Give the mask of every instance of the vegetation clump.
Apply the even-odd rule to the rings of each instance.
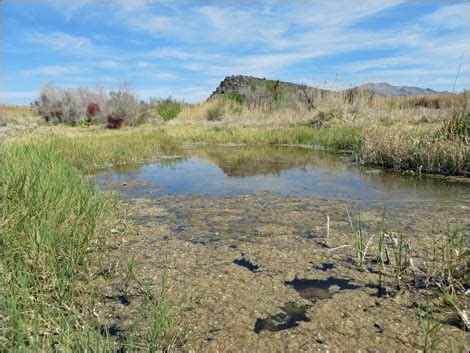
[[[10,140],[4,145],[2,159],[2,248],[3,254],[0,272],[3,281],[0,291],[0,311],[2,315],[2,324],[0,330],[0,351],[84,351],[92,349],[96,351],[135,350],[157,350],[168,349],[181,342],[183,333],[175,327],[178,310],[165,296],[164,291],[157,291],[133,269],[130,282],[134,283],[136,294],[142,297],[141,310],[136,313],[134,324],[125,334],[113,337],[110,333],[110,325],[100,312],[99,305],[105,301],[101,278],[103,273],[117,283],[123,283],[127,272],[109,271],[111,259],[104,259],[100,254],[108,249],[111,236],[123,235],[121,218],[125,216],[115,199],[98,191],[96,187],[81,176],[78,171],[106,163],[115,157],[130,160],[136,157],[136,152],[154,154],[161,149],[172,145],[152,136],[144,136],[127,149],[129,154],[123,156],[120,141],[125,141],[125,135],[118,136],[103,134],[100,139],[92,135],[79,137],[39,136]]]
[[[181,104],[170,96],[166,99],[160,100],[153,104],[156,104],[156,110],[160,117],[165,121],[167,121],[172,120],[178,116],[182,109]]]
[[[98,90],[94,92],[86,88],[70,89],[61,88],[47,83],[42,89],[39,99],[34,102],[33,106],[38,113],[43,117],[46,122],[54,124],[62,123],[71,125],[101,123],[107,122],[108,128],[119,128],[126,124],[133,125],[137,122],[142,105],[131,91],[126,83],[119,91],[111,91],[108,96],[103,90]]]

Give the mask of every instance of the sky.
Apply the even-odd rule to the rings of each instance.
[[[354,0],[234,1],[143,1],[135,0],[107,1],[101,0],[45,1],[0,0],[2,22],[0,103],[29,104],[37,97],[42,86],[49,81],[62,87],[75,88],[82,86],[93,88],[117,89],[126,81],[141,99],[170,96],[189,102],[204,101],[226,76],[239,74],[300,83],[332,89],[341,89],[369,82],[380,82],[458,92],[470,88],[470,4],[469,0],[455,1]]]

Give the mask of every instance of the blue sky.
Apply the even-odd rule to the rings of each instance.
[[[95,0],[53,1],[25,1],[3,0],[2,5],[3,40],[2,45],[2,76],[0,102],[26,104],[34,100],[42,86],[47,82],[71,88],[79,86],[117,88],[125,81],[129,81],[134,91],[142,98],[171,96],[190,102],[205,100],[226,75],[239,74],[284,80],[337,89],[368,82],[387,82],[398,85],[418,86],[441,90],[456,91],[470,88],[470,3],[466,1],[339,0],[325,1],[149,1],[127,0],[114,2]]]

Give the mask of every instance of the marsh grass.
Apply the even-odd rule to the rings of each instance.
[[[428,295],[425,295],[425,304],[421,303],[418,310],[418,314],[422,337],[423,352],[428,352],[433,351],[437,342],[441,339],[440,332],[443,326],[440,321],[436,319],[433,307]]]
[[[468,291],[469,275],[468,267],[469,241],[468,230],[460,226],[449,225],[447,230],[431,237],[420,246],[420,253],[414,252],[410,237],[405,232],[389,232],[385,226],[385,206],[384,206],[377,244],[371,245],[374,234],[370,237],[368,243],[364,242],[365,237],[359,219],[356,227],[347,209],[346,212],[353,236],[353,245],[357,266],[363,270],[368,259],[366,255],[370,246],[377,248],[375,259],[378,276],[378,296],[388,295],[388,290],[392,285],[396,291],[404,289],[411,290],[415,289],[419,299],[425,297],[425,303],[419,303],[418,317],[422,334],[424,351],[431,351],[440,338],[439,332],[442,327],[446,317],[455,322],[456,317],[461,322],[463,331],[470,329],[470,321],[468,316],[465,296]],[[429,298],[441,299],[441,305],[432,302]],[[450,308],[452,318],[448,317],[449,313],[444,307]],[[413,259],[418,260],[415,265]],[[439,313],[439,320],[435,317]]]
[[[7,141],[3,146],[2,157],[2,236],[1,243],[3,254],[1,266],[2,284],[0,306],[2,321],[0,332],[0,351],[114,351],[124,344],[110,335],[108,329],[103,329],[94,306],[101,300],[100,289],[95,279],[100,264],[99,253],[105,250],[111,234],[111,227],[124,215],[117,201],[107,194],[100,193],[92,183],[88,182],[80,175],[80,171],[109,161],[118,162],[144,156],[151,157],[162,148],[172,149],[170,141],[163,138],[159,142],[149,143],[156,135],[152,134],[144,136],[142,143],[124,140],[124,144],[134,145],[134,149],[130,151],[121,150],[123,134],[105,134],[99,139],[91,135],[84,135],[76,138],[61,136],[36,136]],[[176,320],[174,305],[160,291],[151,296],[151,288],[147,282],[141,282],[134,271],[130,280],[136,281],[141,289],[139,294],[143,299],[142,318],[136,330],[146,332],[147,324],[152,327],[149,334],[139,336],[132,342],[140,348],[162,348],[172,346],[176,341],[172,332]]]
[[[354,224],[348,210],[346,210],[351,229],[352,234],[354,239],[354,248],[357,262],[358,266],[362,268],[364,264],[365,252],[365,246],[363,236],[360,219],[360,215],[359,214],[358,219],[357,228]]]
[[[132,128],[115,131],[104,130],[90,131],[86,129],[67,128],[51,133],[37,134],[33,136],[28,135],[15,139],[19,143],[29,144],[32,142],[38,144],[44,143],[50,145],[53,150],[62,156],[70,164],[79,170],[90,170],[107,167],[117,164],[153,159],[163,155],[172,155],[181,153],[181,143],[174,138],[156,129],[141,130]]]
[[[370,246],[375,235],[371,235],[369,239],[365,243],[365,236],[363,232],[361,223],[360,214],[358,216],[357,226],[355,226],[353,222],[350,214],[347,208],[346,211],[351,229],[351,232],[353,236],[354,242],[353,247],[355,251],[356,259],[357,263],[360,268],[364,268],[366,262],[366,258],[368,250]]]
[[[1,310],[3,314],[1,350],[55,349],[65,351],[77,351],[87,347],[102,350],[109,348],[109,342],[96,331],[90,316],[93,298],[86,294],[86,286],[90,280],[90,248],[97,245],[95,234],[100,231],[100,223],[106,215],[105,209],[113,207],[110,201],[106,199],[91,185],[83,181],[74,170],[54,148],[53,143],[35,143],[23,145],[10,143],[4,147],[3,166],[3,250],[2,273],[4,280],[1,295]]]
[[[326,149],[339,150],[350,150],[355,148],[361,144],[362,138],[360,129],[349,127],[314,129],[305,126],[272,128],[267,129],[261,128],[229,128],[229,129],[214,127],[211,128],[203,127],[174,125],[164,130],[169,136],[176,138],[179,142],[196,143],[231,144],[254,144],[277,145],[307,145],[314,146]]]
[[[469,246],[469,238],[468,233],[464,228],[450,225],[446,231],[439,237],[435,236],[430,239],[430,245],[424,253],[423,260],[421,265],[422,269],[426,274],[427,280],[426,287],[432,289],[436,290],[445,305],[450,308],[461,321],[464,326],[470,329],[470,321],[466,309],[465,293],[468,289],[469,278],[468,263],[468,259],[470,255]]]

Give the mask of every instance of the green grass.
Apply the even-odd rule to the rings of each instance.
[[[132,128],[114,131],[109,131],[105,130],[96,132],[88,132],[84,129],[80,131],[70,127],[67,131],[74,131],[73,136],[54,134],[39,135],[33,138],[39,144],[45,143],[53,145],[51,148],[61,154],[68,163],[80,170],[88,170],[106,167],[114,164],[118,164],[155,158],[160,155],[177,154],[181,153],[179,141],[158,130],[148,130],[136,128]],[[28,144],[31,139],[30,137],[18,139],[18,143],[24,143]]]
[[[226,144],[230,143],[247,144],[257,144],[278,145],[282,144],[291,145],[310,145],[316,147],[334,150],[354,150],[361,147],[362,137],[361,129],[352,127],[344,127],[315,129],[305,126],[273,128],[269,129],[263,128],[221,128],[215,127],[211,129],[207,128],[184,127],[172,127],[167,130],[167,135],[175,137],[180,141],[184,141],[192,143],[205,143]]]
[[[2,273],[4,282],[1,293],[1,310],[3,317],[1,336],[1,351],[56,349],[63,351],[80,351],[86,346],[100,351],[109,348],[109,341],[102,337],[92,323],[90,306],[93,300],[88,294],[86,286],[90,280],[90,248],[95,246],[95,238],[109,201],[105,198],[91,185],[83,181],[73,168],[55,148],[53,143],[34,143],[26,144],[7,144],[4,149],[3,164],[3,231],[2,246],[3,250]]]
[[[0,351],[113,351],[121,344],[142,348],[151,343],[152,347],[167,347],[173,345],[177,336],[172,330],[175,321],[173,308],[167,299],[154,296],[153,305],[147,304],[141,306],[152,315],[141,314],[143,318],[137,330],[142,333],[121,343],[102,331],[103,326],[95,316],[94,309],[96,302],[100,300],[98,288],[94,281],[99,260],[99,253],[106,250],[105,245],[112,225],[122,216],[116,200],[100,192],[80,175],[80,171],[107,162],[122,162],[144,157],[151,157],[164,148],[172,149],[174,145],[158,133],[144,134],[140,141],[124,138],[130,136],[124,133],[104,134],[99,138],[90,134],[75,137],[55,136],[42,136],[9,141],[3,146],[2,161],[2,233],[1,243],[3,254],[1,266],[2,286],[0,294],[0,309],[2,320],[0,331]],[[152,327],[152,333],[144,334],[148,325]],[[157,332],[161,327],[163,336]]]

